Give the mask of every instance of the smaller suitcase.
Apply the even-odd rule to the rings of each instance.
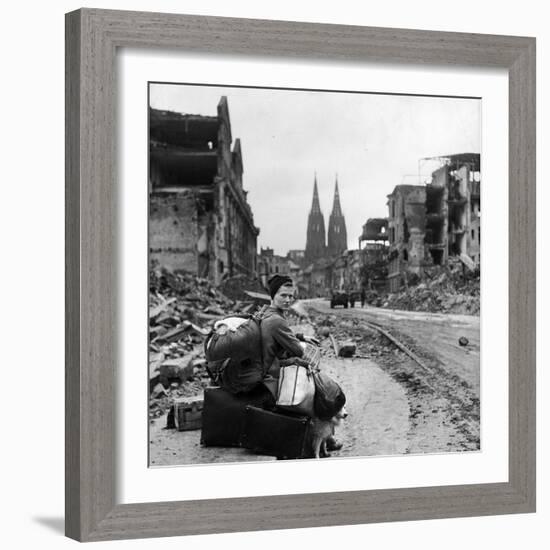
[[[280,459],[312,458],[311,445],[311,421],[310,417],[291,414],[283,414],[262,409],[252,406],[246,406],[242,442],[242,446],[258,453],[274,456]]]
[[[204,393],[204,403],[202,415],[201,445],[208,446],[237,447],[241,445],[241,441],[245,410],[248,405],[265,406],[269,404],[274,404],[274,400],[270,392],[264,386],[260,385],[254,390],[245,394],[234,394],[220,387],[206,387]]]
[[[203,398],[200,396],[194,396],[192,397],[185,397],[179,398],[174,401],[174,423],[178,431],[183,431],[200,429],[202,425]]]

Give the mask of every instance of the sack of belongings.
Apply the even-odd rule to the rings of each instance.
[[[338,383],[328,376],[319,371],[312,374],[315,389],[314,402],[314,409],[315,415],[322,420],[328,420],[334,416],[344,405],[346,401],[345,395]]]
[[[303,414],[312,415],[314,402],[315,386],[312,370],[308,367],[293,365],[281,367],[279,375],[277,406],[284,409]]]
[[[262,310],[251,316],[232,316],[216,322],[212,332],[205,341],[205,354],[208,372],[214,383],[233,393],[247,392],[254,388],[264,377],[262,353],[261,331],[260,327]]]

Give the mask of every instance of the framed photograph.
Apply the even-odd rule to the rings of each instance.
[[[67,15],[66,310],[66,530],[68,537],[88,541],[527,512],[535,511],[535,98],[535,40],[528,38],[83,9]]]

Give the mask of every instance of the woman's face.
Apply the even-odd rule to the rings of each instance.
[[[278,290],[272,300],[274,306],[284,310],[287,310],[294,301],[295,297],[295,286],[286,286],[282,285]]]

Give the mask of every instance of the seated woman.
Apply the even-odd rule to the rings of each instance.
[[[280,367],[289,364],[307,364],[300,359],[305,351],[299,341],[303,341],[318,344],[316,339],[305,337],[301,334],[295,334],[291,329],[286,318],[287,313],[295,299],[296,290],[292,279],[288,276],[276,274],[269,279],[268,284],[269,293],[271,297],[271,304],[263,313],[261,322],[262,344],[264,370],[270,377],[278,379]]]
[[[291,329],[285,316],[296,297],[296,288],[291,278],[285,275],[275,274],[268,281],[268,288],[271,299],[271,303],[262,316],[261,325],[262,348],[265,377],[263,383],[268,388],[275,399],[277,394],[279,371],[282,366],[293,364],[307,366],[307,362],[303,361],[304,349],[300,343],[301,341],[318,345],[319,343],[315,338],[307,337],[301,334],[295,334]],[[328,450],[337,450],[343,446],[331,437],[327,443]]]

